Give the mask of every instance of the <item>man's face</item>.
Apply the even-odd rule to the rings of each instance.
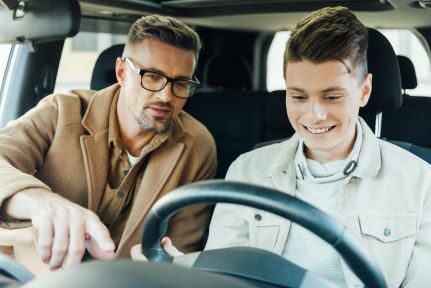
[[[185,104],[186,100],[174,96],[172,92],[172,82],[168,83],[166,87],[162,90],[157,92],[152,92],[145,89],[141,86],[141,77],[132,65],[142,69],[153,71],[171,78],[192,79],[195,66],[195,57],[193,51],[179,48],[166,44],[156,40],[147,39],[129,48],[127,56],[133,64],[127,62],[129,60],[117,59],[116,68],[117,79],[121,86],[120,96],[118,102],[118,113],[119,121],[127,125],[132,125],[151,132],[161,132],[167,129],[170,125],[173,118],[177,116]]]
[[[298,62],[289,62],[286,68],[286,82],[287,86],[286,103],[289,120],[295,130],[300,136],[304,142],[306,156],[321,163],[343,159],[347,157],[353,147],[355,138],[355,127],[360,107],[365,106],[371,93],[371,74],[368,74],[364,81],[357,81],[354,72],[348,73],[347,69],[341,61],[335,60],[316,64],[305,60]],[[352,67],[350,60],[345,60],[346,65]]]

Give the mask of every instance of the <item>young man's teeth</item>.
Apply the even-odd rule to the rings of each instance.
[[[307,127],[307,130],[314,134],[317,134],[324,133],[330,130],[331,127],[319,128],[313,128]]]

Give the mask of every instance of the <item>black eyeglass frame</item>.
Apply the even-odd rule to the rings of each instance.
[[[171,87],[171,91],[174,96],[181,99],[187,99],[192,97],[196,91],[197,88],[200,84],[199,80],[194,76],[193,75],[193,79],[175,79],[155,71],[143,69],[137,66],[133,63],[132,59],[128,57],[124,57],[122,62],[128,62],[131,67],[140,75],[141,79],[140,84],[143,89],[153,92],[157,92],[161,91],[166,87],[168,83],[172,83]],[[166,81],[164,85],[159,89],[149,89],[145,87],[144,86],[142,82],[143,77],[146,72],[147,74],[147,72],[151,73],[156,74],[166,79]],[[191,93],[186,97],[176,95],[174,91],[174,85],[176,81],[185,81],[189,83],[193,84],[190,89]]]

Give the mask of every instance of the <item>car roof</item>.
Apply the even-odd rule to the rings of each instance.
[[[178,17],[190,24],[206,27],[232,29],[260,31],[275,31],[292,29],[299,19],[311,11],[327,6],[342,5],[352,9],[361,21],[370,27],[381,28],[410,28],[431,27],[431,6],[430,1],[388,0],[366,0],[362,1],[352,0],[341,1],[327,0],[323,1],[297,0],[154,0],[150,1],[128,0],[119,1],[115,0],[100,1],[96,0],[80,0],[82,15],[91,17],[115,19],[132,21],[144,13],[156,13]]]

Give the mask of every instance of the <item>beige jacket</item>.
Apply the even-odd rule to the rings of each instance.
[[[107,181],[109,165],[108,122],[111,103],[120,86],[117,84],[100,91],[77,90],[65,95],[51,95],[46,97],[33,109],[0,131],[0,203],[13,194],[26,188],[35,187],[54,192],[95,212],[96,212]],[[117,256],[129,257],[130,248],[140,242],[141,229],[145,216],[157,199],[177,187],[191,182],[213,177],[216,169],[216,152],[213,138],[204,126],[185,112],[181,112],[175,120],[168,140],[149,155],[145,173],[141,182],[139,191],[135,196],[133,207],[117,250]],[[175,243],[187,251],[198,250],[209,220],[209,211],[203,206],[197,206],[179,213],[171,222],[169,233]],[[21,230],[15,233],[20,236],[14,238],[12,231],[0,231],[0,242],[6,250],[5,246],[12,243],[15,247],[19,241],[26,238]],[[0,225],[8,230],[24,226],[18,224],[4,222]],[[15,249],[15,254],[20,254],[20,249]],[[27,240],[32,238],[27,235]]]
[[[402,287],[418,288],[431,286],[431,274],[428,266],[431,261],[431,169],[428,164],[405,150],[377,138],[361,119],[364,137],[357,168],[350,177],[345,179],[337,200],[344,202],[341,222],[359,239],[381,268],[387,281],[389,287]],[[219,204],[215,210],[210,227],[210,233],[206,249],[237,246],[252,246],[268,250],[281,255],[286,244],[291,222],[265,212],[242,206]],[[298,136],[294,135],[291,139],[281,143],[268,146],[252,151],[241,156],[232,164],[227,174],[226,179],[257,184],[280,190],[293,195],[296,189],[295,154],[298,144]],[[342,261],[342,268],[348,287],[362,287],[361,283]],[[262,216],[259,222],[253,217],[257,212]],[[385,228],[390,229],[391,234],[385,237]]]

